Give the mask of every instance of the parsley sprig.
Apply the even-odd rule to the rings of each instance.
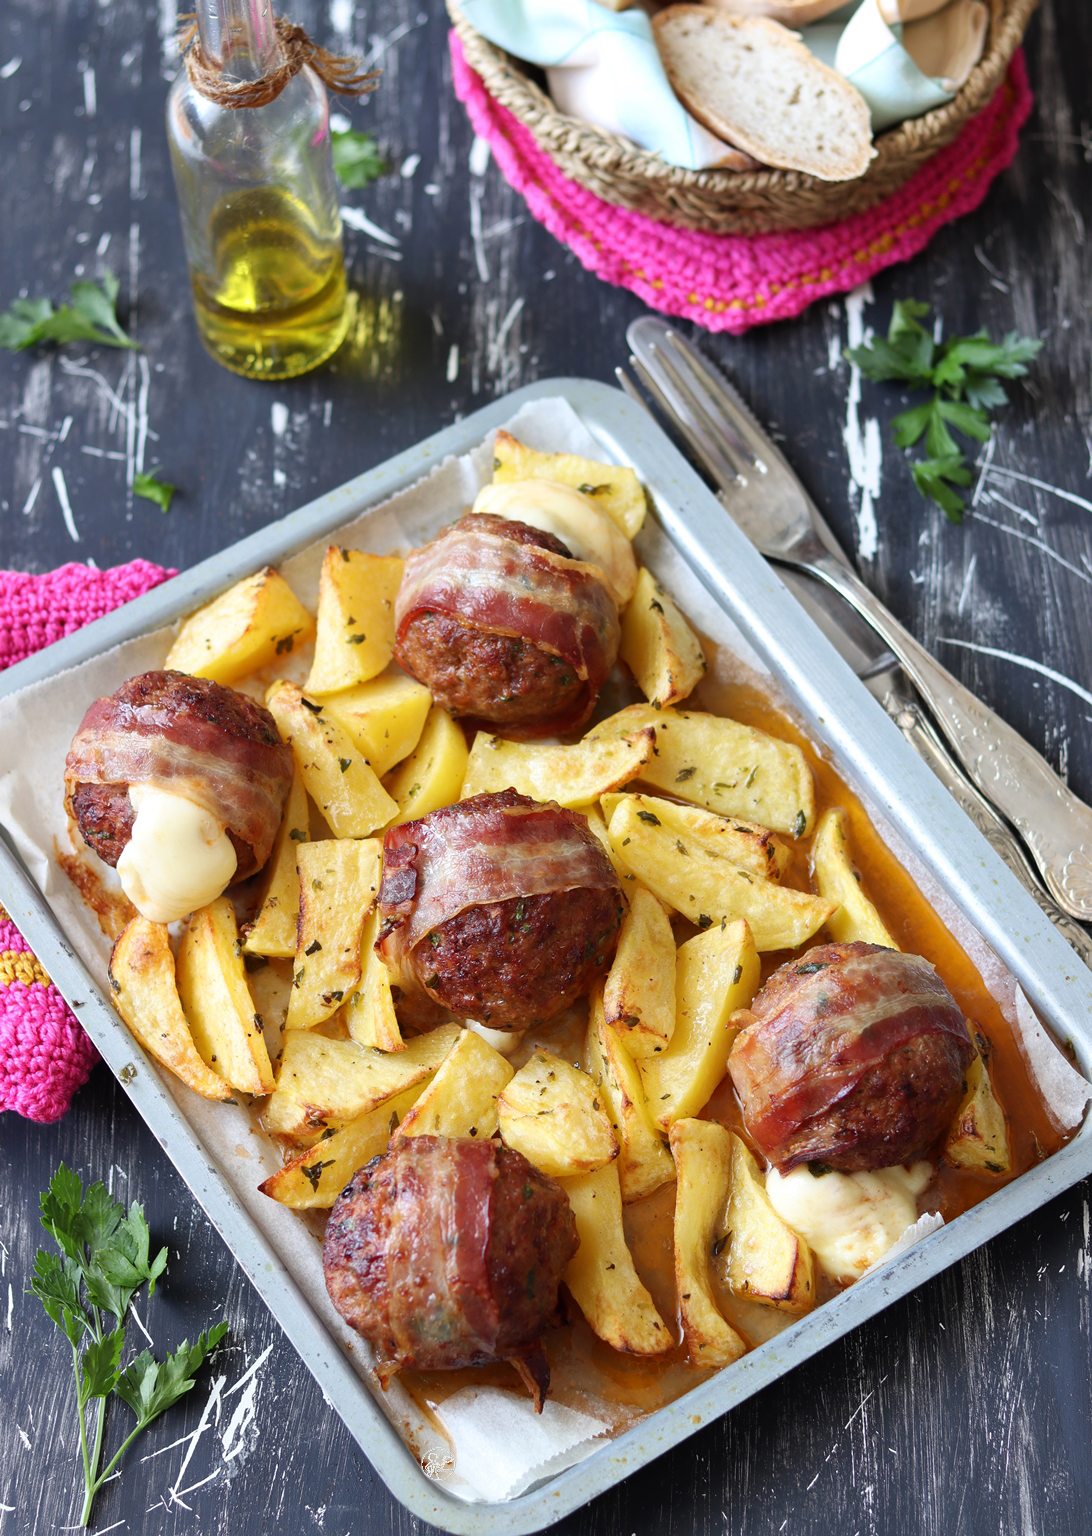
[[[921,495],[937,503],[952,522],[961,523],[965,502],[956,487],[970,486],[972,472],[952,430],[983,443],[990,438],[989,411],[1008,402],[1001,380],[1025,376],[1028,364],[1040,350],[1043,342],[1011,332],[999,343],[992,342],[985,330],[938,344],[918,320],[929,312],[926,304],[909,300],[895,302],[887,337],[848,350],[845,355],[867,379],[880,382],[897,381],[918,388],[932,388],[932,399],[896,415],[890,422],[899,448],[912,448],[924,435],[926,458],[912,463],[913,478]]]
[[[167,1248],[150,1256],[150,1234],[141,1205],[135,1201],[127,1210],[113,1199],[100,1181],[85,1190],[79,1177],[62,1163],[40,1199],[40,1221],[61,1252],[37,1251],[31,1288],[52,1321],[64,1331],[72,1350],[85,1494],[80,1526],[88,1526],[95,1497],[138,1435],[191,1388],[198,1368],[227,1332],[226,1322],[219,1324],[159,1362],[145,1348],[122,1370],[126,1313],[139,1288],[147,1283],[149,1296],[167,1267]],[[112,1392],[122,1399],[136,1416],[136,1424],[101,1472],[107,1402]],[[98,1400],[93,1438],[89,1446],[87,1416],[91,1401]]]
[[[151,501],[158,505],[164,513],[169,512],[171,503],[178,488],[172,483],[161,480],[152,473],[141,472],[134,475],[133,486],[134,494]]]
[[[366,186],[386,173],[389,167],[379,148],[374,136],[350,129],[332,130],[331,135],[335,172],[339,181],[347,188],[358,189]]]
[[[55,310],[49,298],[16,299],[7,311],[0,314],[0,349],[19,351],[41,342],[52,341],[59,345],[82,340],[115,347],[136,348],[137,344],[128,337],[117,320],[115,308],[119,287],[117,277],[107,269],[98,284],[91,281],[75,282],[70,287],[70,302]]]

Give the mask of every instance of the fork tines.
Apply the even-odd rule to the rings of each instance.
[[[729,492],[747,483],[751,477],[768,473],[759,432],[734,390],[692,345],[662,321],[650,316],[631,323],[626,335],[632,349],[630,363],[639,380],[659,408],[677,426],[722,491]],[[620,369],[615,372],[631,397],[640,398]]]

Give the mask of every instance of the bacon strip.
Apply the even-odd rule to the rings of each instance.
[[[390,1331],[397,1350],[395,1364],[409,1363],[425,1354],[434,1369],[466,1364],[469,1346],[478,1364],[495,1358],[501,1319],[493,1295],[487,1262],[493,1186],[497,1176],[496,1161],[488,1145],[423,1136],[402,1141],[386,1259]]]
[[[776,972],[759,996],[750,1023],[737,1037],[729,1061],[729,1072],[744,1106],[747,1131],[769,1156],[808,1121],[835,1105],[853,1090],[866,1074],[907,1041],[929,1034],[947,1035],[960,1043],[966,1063],[975,1054],[962,1013],[932,965],[923,958],[871,945],[821,946]]]
[[[480,525],[488,519],[474,517],[452,526],[407,558],[395,608],[396,637],[400,643],[410,623],[424,612],[439,612],[481,631],[521,638],[566,661],[588,686],[569,719],[549,721],[550,731],[562,731],[583,723],[613,665],[621,639],[616,605],[598,568],[513,539]]]
[[[86,713],[66,758],[66,795],[71,812],[71,798],[79,784],[146,784],[189,799],[204,807],[254,852],[253,868],[260,868],[268,858],[280,821],[292,773],[291,749],[278,739],[272,718],[267,716],[271,740],[264,741],[229,730],[223,723],[204,717],[192,699],[176,707],[167,701],[137,705],[117,695],[96,700]],[[238,695],[235,706],[266,717],[266,710]],[[185,683],[210,688],[203,680],[185,678]],[[240,863],[239,878],[251,873]]]
[[[391,926],[376,945],[386,964],[400,972],[402,959],[430,932],[469,907],[573,889],[615,889],[618,879],[584,817],[551,803],[543,806],[509,788],[501,793],[475,796],[388,830],[384,842],[384,866],[379,898],[381,913]]]

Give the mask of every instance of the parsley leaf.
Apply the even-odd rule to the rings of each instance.
[[[117,1381],[117,1391],[136,1415],[140,1425],[145,1426],[177,1401],[192,1388],[198,1370],[208,1354],[216,1347],[227,1333],[227,1324],[223,1322],[199,1336],[193,1346],[186,1341],[162,1362],[157,1362],[147,1349],[142,1351]]]
[[[192,1347],[187,1341],[161,1364],[145,1349],[122,1371],[126,1316],[135,1293],[146,1284],[151,1295],[168,1262],[166,1247],[151,1255],[150,1233],[141,1204],[135,1202],[127,1209],[115,1200],[100,1181],[85,1189],[79,1177],[62,1164],[40,1198],[40,1221],[60,1249],[59,1254],[38,1250],[29,1289],[41,1302],[48,1317],[63,1330],[71,1346],[84,1483],[84,1501],[80,1524],[89,1524],[94,1498],[137,1435],[191,1387],[197,1370],[228,1329],[223,1322],[202,1335]],[[103,1449],[107,1401],[114,1393],[130,1406],[138,1421],[104,1469],[99,1470]],[[93,1438],[88,1435],[88,1408],[96,1400]],[[103,1315],[111,1316],[118,1326],[104,1328]]]
[[[137,344],[128,337],[117,320],[115,309],[119,283],[112,272],[105,271],[99,284],[89,281],[75,282],[70,287],[70,302],[55,310],[49,299],[16,299],[7,311],[0,314],[0,349],[19,351],[41,342],[51,341],[59,345],[82,340],[117,347],[136,348]]]
[[[926,459],[912,465],[912,473],[917,488],[923,496],[936,502],[953,522],[961,522],[964,510],[963,498],[951,487],[956,485],[965,487],[971,485],[972,475],[964,461],[962,454],[958,452],[943,457]]]
[[[355,189],[363,188],[387,172],[388,164],[372,135],[348,129],[332,131],[331,136],[335,172],[339,180],[346,188]]]
[[[938,504],[952,522],[961,522],[965,503],[956,488],[969,486],[972,476],[952,430],[979,442],[987,442],[991,434],[989,411],[1007,402],[1007,394],[999,380],[1023,377],[1043,343],[1009,332],[999,344],[992,341],[985,330],[939,344],[920,321],[928,312],[928,306],[914,300],[895,302],[886,340],[876,338],[845,353],[865,378],[878,382],[896,382],[934,391],[932,400],[897,414],[891,424],[897,446],[908,450],[925,437],[926,459],[910,466],[919,493]]]
[[[133,486],[134,494],[149,500],[159,505],[164,513],[168,513],[173,498],[177,491],[177,487],[171,483],[159,480],[154,474],[141,472],[134,475]]]
[[[921,437],[928,427],[933,409],[932,403],[928,403],[910,409],[892,418],[891,425],[897,445],[901,448],[913,446]]]
[[[62,1327],[72,1343],[76,1343],[89,1325],[80,1305],[79,1288],[80,1267],[71,1259],[64,1259],[44,1250],[37,1251],[30,1290],[42,1303],[47,1314],[56,1325]],[[70,1327],[70,1322],[74,1328],[74,1334]]]
[[[81,1208],[83,1200],[83,1185],[78,1176],[62,1164],[51,1180],[47,1190],[41,1194],[39,1202],[41,1223],[54,1237],[64,1253],[75,1259],[81,1240],[75,1231],[81,1220]]]
[[[134,1203],[129,1212],[117,1225],[109,1246],[100,1251],[85,1278],[88,1295],[95,1305],[109,1312],[121,1322],[133,1296],[143,1283],[148,1283],[149,1295],[154,1294],[155,1282],[166,1269],[167,1249],[161,1249],[154,1260],[149,1261],[150,1235],[140,1203]]]
[[[963,402],[943,400],[936,401],[936,409],[945,421],[962,433],[982,442],[988,442],[991,432],[988,416],[984,409]]]
[[[84,1404],[93,1397],[106,1398],[115,1387],[118,1381],[120,1356],[124,1341],[124,1327],[119,1328],[88,1344],[81,1358],[81,1373],[80,1394]]]

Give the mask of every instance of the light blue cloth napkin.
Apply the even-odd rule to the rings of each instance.
[[[701,169],[714,164],[728,153],[727,147],[695,121],[674,95],[656,49],[648,16],[639,9],[616,13],[590,0],[462,0],[461,8],[466,19],[483,37],[516,57],[548,69],[552,93],[560,110],[622,135],[671,163],[687,169]]]
[[[901,45],[902,23],[886,24],[873,0],[865,0],[862,4],[848,6],[801,32],[802,41],[817,58],[843,75],[864,97],[870,109],[872,130],[874,134],[905,120],[919,116],[952,99],[955,93],[938,79],[926,76]]]

